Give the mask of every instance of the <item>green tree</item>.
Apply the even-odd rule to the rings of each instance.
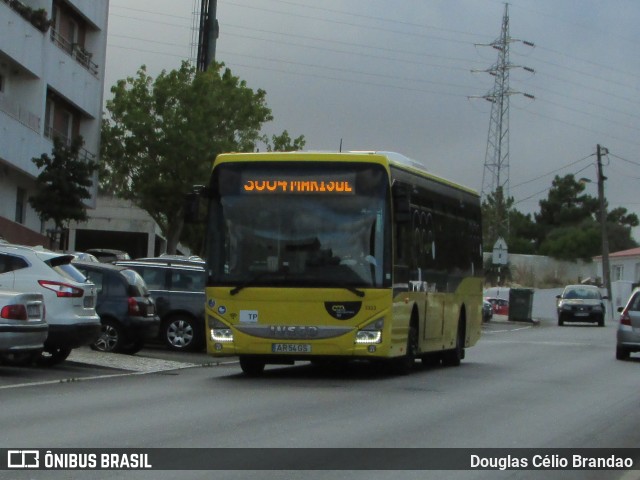
[[[530,214],[524,214],[514,208],[509,211],[509,234],[506,240],[510,252],[516,254],[526,254],[530,255],[536,253],[536,225]]]
[[[220,153],[228,151],[253,151],[257,141],[261,139],[259,132],[263,123],[272,120],[271,111],[265,103],[266,92],[260,89],[254,91],[222,64],[213,64],[203,73],[184,61],[179,69],[161,73],[155,80],[148,75],[144,66],[138,70],[137,76],[118,81],[112,88],[113,98],[106,103],[108,115],[103,121],[101,185],[102,190],[133,201],[151,215],[166,236],[168,252],[174,253],[182,234],[184,197],[194,184],[206,184],[213,159]]]
[[[553,181],[547,197],[539,202],[540,212],[534,215],[538,229],[537,241],[539,248],[553,229],[575,226],[588,219],[594,219],[598,212],[599,204],[596,198],[584,193],[585,185],[575,179],[574,175],[569,174],[562,177],[556,176]]]
[[[623,207],[618,207],[607,212],[607,231],[609,243],[609,251],[614,252],[637,247],[638,243],[633,238],[631,230],[639,225],[639,219],[635,213],[628,213],[627,209]]]
[[[514,197],[504,198],[502,186],[495,191],[488,195],[482,204],[483,222],[483,242],[485,250],[490,251],[498,237],[502,237],[506,242],[510,253],[535,254],[535,225],[530,215],[525,215],[514,208]]]
[[[535,215],[538,230],[537,237],[540,254],[573,261],[578,259],[589,260],[602,252],[602,231],[599,214],[599,200],[584,193],[585,185],[575,179],[573,175],[567,175],[563,177],[556,176],[553,182],[547,199],[540,201],[540,212]],[[638,218],[634,213],[629,214],[625,208],[618,207],[607,214],[607,228],[610,251],[623,250],[637,245],[631,236],[632,228],[638,225]]]
[[[262,140],[266,146],[268,152],[282,152],[302,150],[306,144],[306,141],[303,134],[292,140],[287,130],[285,129],[281,135],[273,135],[270,141],[266,135],[263,136]]]
[[[483,228],[483,243],[487,249],[491,249],[500,236],[507,241],[508,231],[508,215],[513,206],[513,198],[504,198],[503,187],[498,187],[495,191],[487,195],[482,204]]]
[[[82,137],[75,137],[69,145],[57,135],[53,140],[54,144],[51,158],[47,153],[32,159],[33,163],[42,170],[36,179],[37,193],[29,198],[29,203],[38,214],[42,221],[53,220],[57,231],[61,231],[70,220],[83,221],[87,219],[85,200],[91,197],[89,189],[93,183],[93,175],[97,167],[95,162],[80,157],[80,152],[84,144]]]

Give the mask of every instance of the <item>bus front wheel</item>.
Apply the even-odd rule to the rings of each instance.
[[[454,348],[443,353],[442,361],[444,366],[458,366],[461,364],[461,360],[464,359],[465,354],[464,345],[464,335],[465,337],[464,329],[464,325],[461,320],[458,325],[456,337],[456,344]]]
[[[393,367],[393,373],[400,375],[405,375],[411,372],[414,367],[416,358],[418,353],[418,336],[417,329],[413,326],[409,329],[407,341],[406,354],[403,356],[394,360]]]

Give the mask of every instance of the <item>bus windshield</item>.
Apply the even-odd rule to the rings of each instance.
[[[385,169],[380,165],[360,163],[334,163],[312,164],[301,162],[240,162],[219,164],[214,170],[211,187],[213,191],[209,233],[209,283],[215,285],[228,285],[240,289],[250,286],[326,287],[364,288],[389,286],[391,279],[389,197],[389,180]]]

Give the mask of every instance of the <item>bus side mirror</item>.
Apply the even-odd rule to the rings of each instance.
[[[201,209],[201,201],[202,197],[206,196],[207,191],[206,187],[199,185],[193,187],[193,191],[185,195],[184,212],[184,222],[187,224],[194,224],[202,222],[200,213]]]
[[[406,185],[394,184],[392,188],[393,211],[394,215],[394,221],[398,224],[411,222],[411,213],[410,192]]]

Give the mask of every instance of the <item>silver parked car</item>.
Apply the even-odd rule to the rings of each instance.
[[[53,365],[65,360],[74,348],[91,344],[99,337],[101,330],[100,318],[96,312],[96,287],[70,263],[75,258],[71,255],[56,253],[40,248],[33,248],[15,245],[0,245],[0,291],[17,291],[27,293],[35,292],[42,294],[45,303],[46,315],[49,331],[42,354],[38,359],[38,363],[45,365]]]
[[[11,365],[29,363],[42,352],[48,333],[48,326],[45,319],[45,311],[43,295],[38,293],[25,293],[6,291],[0,291],[0,362]]]
[[[620,317],[617,333],[616,356],[617,360],[625,360],[629,359],[630,353],[640,351],[640,288],[636,288],[632,293],[625,307],[619,307]]]

